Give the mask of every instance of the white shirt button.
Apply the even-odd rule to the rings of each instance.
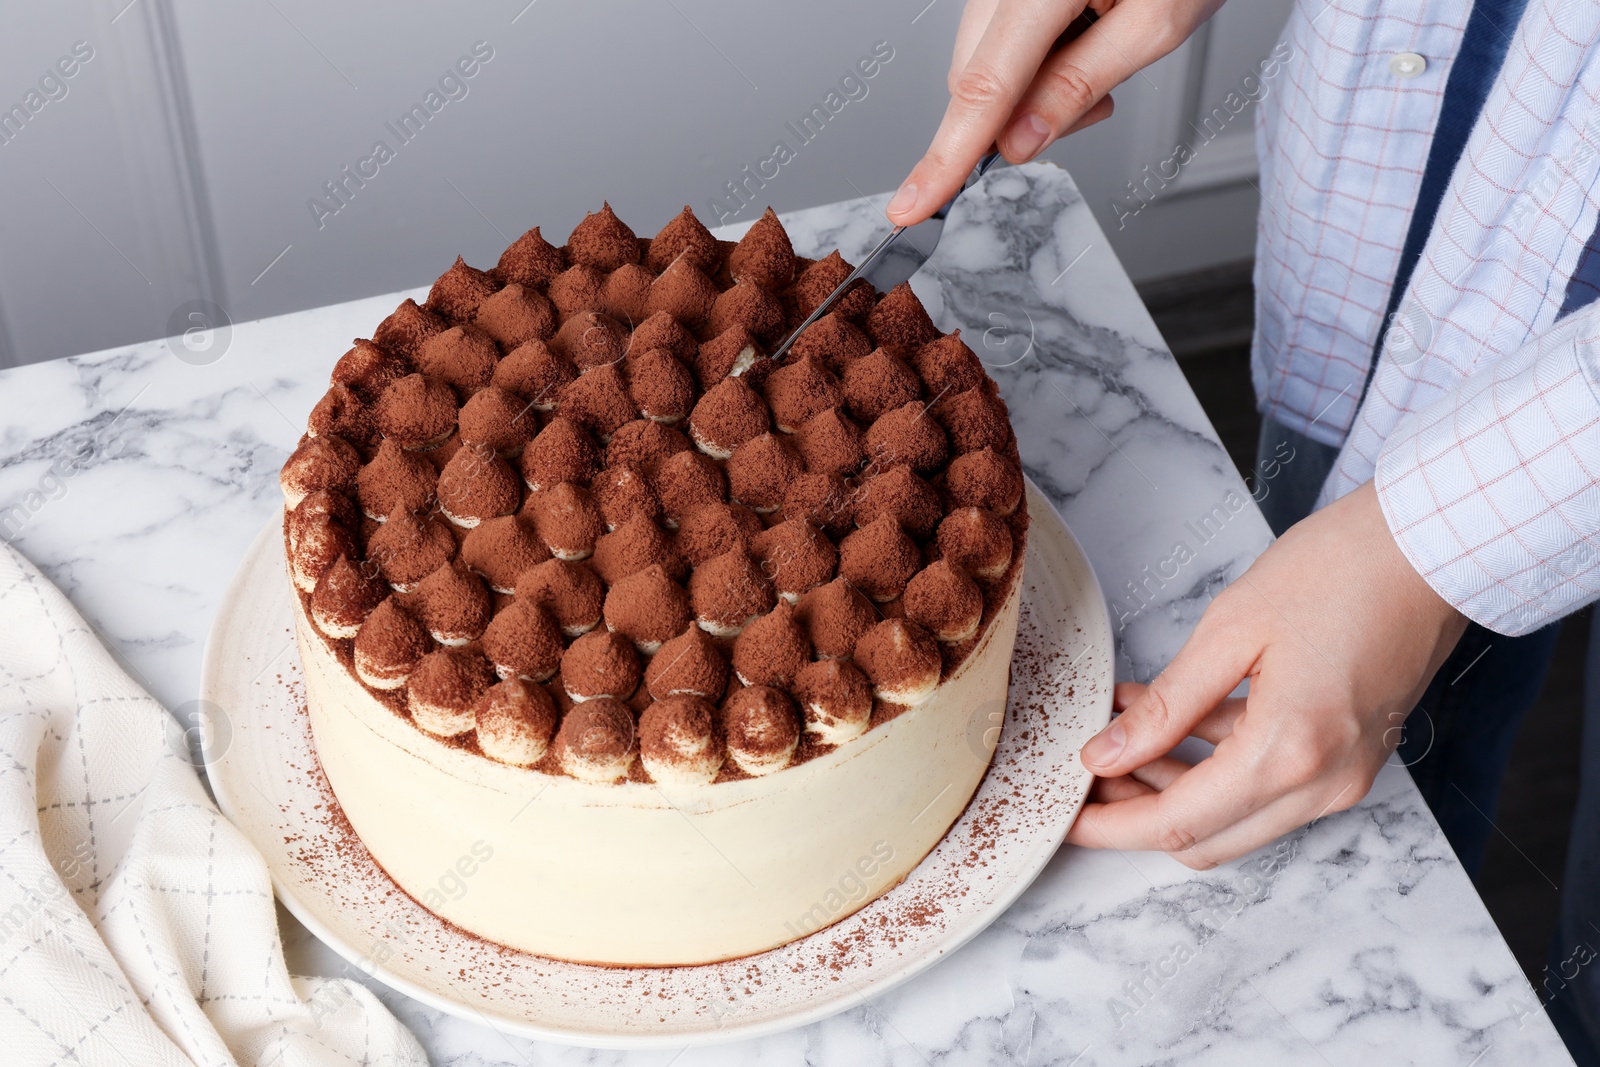
[[[1402,79],[1409,79],[1424,73],[1427,67],[1427,61],[1422,55],[1408,52],[1394,55],[1390,60],[1389,67],[1392,74]]]

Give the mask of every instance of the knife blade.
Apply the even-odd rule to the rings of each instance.
[[[908,280],[930,257],[940,241],[947,216],[957,199],[983,176],[999,158],[998,151],[985,154],[958,191],[927,220],[909,227],[896,227],[873,248],[862,261],[772,353],[769,358],[780,359],[807,328],[824,315],[855,281],[864,278],[880,292],[885,292]]]

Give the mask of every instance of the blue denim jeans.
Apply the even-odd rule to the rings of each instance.
[[[1463,866],[1475,880],[1480,870],[1509,753],[1523,715],[1538,696],[1554,650],[1558,624],[1512,639],[1471,623],[1457,646],[1437,673],[1406,722],[1396,758],[1404,762]],[[1600,685],[1600,643],[1591,644],[1581,787],[1562,899],[1562,923],[1554,949],[1566,975],[1575,970],[1572,957],[1578,946],[1593,946],[1594,963],[1565,980],[1565,989],[1539,992],[1580,1067],[1600,1067],[1594,1035],[1600,1035],[1600,816]],[[1337,450],[1264,418],[1252,490],[1276,535],[1308,515],[1337,456]]]
[[[1580,756],[1579,792],[1571,826],[1562,888],[1560,918],[1543,979],[1534,986],[1579,1067],[1600,1067],[1600,618],[1592,618],[1585,671],[1584,716]]]

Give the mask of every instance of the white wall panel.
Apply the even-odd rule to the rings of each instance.
[[[18,96],[78,39],[96,49],[63,100],[48,103],[13,143],[0,145],[0,193],[20,209],[0,215],[0,361],[28,361],[161,335],[176,306],[195,297],[215,298],[236,321],[426,283],[458,254],[487,266],[510,237],[538,222],[557,240],[604,198],[641,232],[650,233],[687,201],[710,223],[726,185],[785,140],[796,155],[758,195],[782,210],[892,188],[923,149],[945,105],[945,73],[959,6],[954,0],[750,5],[729,0],[519,0],[327,4],[314,0],[106,0],[74,0],[46,5],[8,5],[0,35],[0,102]],[[1175,273],[1250,255],[1255,206],[1247,139],[1211,153],[1205,182],[1186,175],[1129,218],[1115,207],[1144,168],[1163,159],[1187,122],[1271,45],[1288,0],[1231,0],[1210,40],[1192,44],[1118,89],[1116,117],[1048,153],[1071,168],[1135,278]],[[894,55],[808,143],[791,130],[881,40]],[[446,102],[405,142],[390,128],[432,89]],[[479,41],[494,55],[469,78],[438,84]],[[360,181],[348,177],[382,140],[393,156]],[[342,180],[341,204],[324,184]],[[338,210],[313,212],[313,197]]]

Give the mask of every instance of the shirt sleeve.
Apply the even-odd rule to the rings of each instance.
[[[1589,305],[1517,352],[1466,377],[1454,391],[1403,417],[1380,450],[1375,471],[1376,488],[1388,525],[1403,553],[1432,588],[1467,617],[1493,631],[1512,636],[1531,632],[1600,598],[1600,322],[1600,305]]]

